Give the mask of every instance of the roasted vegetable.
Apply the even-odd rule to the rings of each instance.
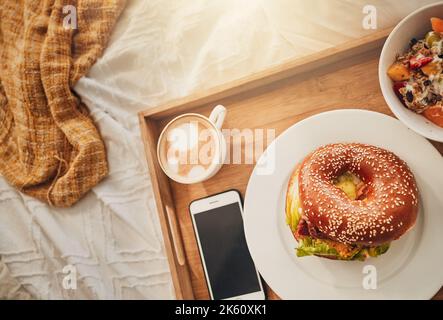
[[[394,81],[401,81],[408,80],[410,77],[410,72],[406,66],[400,63],[394,63],[388,70],[387,72],[389,77]]]
[[[442,33],[443,31],[443,19],[438,18],[434,17],[435,18],[431,18],[431,21],[432,29],[436,32]]]
[[[434,31],[432,31],[427,33],[425,39],[426,44],[430,49],[433,45],[433,44],[441,40],[441,35],[438,33]]]
[[[431,62],[421,68],[422,72],[428,76],[437,74],[439,72],[440,68],[439,69],[439,64],[434,62]]]
[[[423,114],[428,120],[441,127],[443,127],[443,107],[441,106],[432,106],[427,108],[426,108],[423,113]]]
[[[408,84],[404,81],[400,82],[395,82],[393,86],[393,88],[396,94],[400,94],[401,96],[400,89],[405,87]]]
[[[403,81],[404,82],[395,82],[393,86],[394,91],[397,96],[403,104],[405,104],[403,96],[400,91],[400,89],[406,87],[407,83]]]

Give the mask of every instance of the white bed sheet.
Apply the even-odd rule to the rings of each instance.
[[[4,297],[16,296],[18,283],[36,299],[82,299],[86,298],[109,299],[166,299],[174,297],[173,290],[139,131],[137,112],[202,89],[244,76],[290,58],[308,54],[372,32],[362,28],[363,7],[369,3],[377,8],[378,29],[393,25],[408,13],[421,6],[436,1],[418,0],[412,1],[390,0],[355,1],[337,0],[210,0],[130,0],[114,31],[108,48],[86,77],[81,79],[75,89],[89,107],[106,143],[110,168],[110,175],[73,208],[55,209],[19,193],[0,178],[0,254],[3,260],[0,264],[0,295]],[[63,286],[63,267],[73,265],[77,271],[77,290],[67,290]],[[18,297],[28,297],[22,291]]]

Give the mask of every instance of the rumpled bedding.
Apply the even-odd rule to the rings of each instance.
[[[105,142],[109,166],[109,176],[72,208],[54,208],[18,192],[0,177],[0,298],[69,299],[168,299],[175,297],[164,248],[138,126],[137,112],[202,89],[244,76],[291,58],[306,55],[373,32],[362,27],[363,9],[368,1],[324,0],[251,0],[239,1],[131,0],[128,4],[117,24],[104,55],[76,85],[75,90],[89,109]],[[392,26],[408,13],[421,6],[435,1],[374,0],[369,3],[377,8],[377,29]],[[78,288],[65,289],[63,280],[74,268]]]
[[[32,297],[28,291],[23,287],[18,280],[11,276],[10,272],[6,265],[0,261],[0,296],[3,299],[13,299],[18,300],[31,299]]]

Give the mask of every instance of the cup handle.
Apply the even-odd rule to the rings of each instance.
[[[226,111],[227,111],[225,107],[221,105],[217,105],[212,111],[209,117],[209,120],[215,125],[217,129],[221,129],[222,126],[226,115]]]

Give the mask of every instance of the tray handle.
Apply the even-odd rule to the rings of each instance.
[[[168,205],[165,205],[166,212],[168,220],[168,222],[171,228],[171,232],[172,236],[173,244],[174,249],[177,260],[180,266],[184,266],[186,262],[183,245],[180,235],[178,226],[174,209]]]

